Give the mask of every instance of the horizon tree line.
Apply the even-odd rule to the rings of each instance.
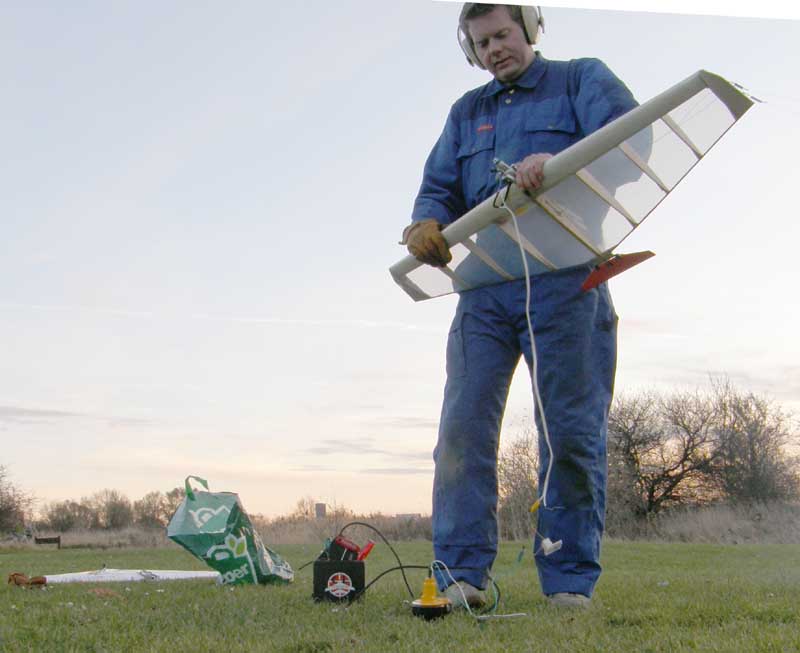
[[[607,522],[610,531],[631,531],[664,511],[716,503],[747,504],[773,502],[795,502],[800,500],[800,456],[791,447],[800,448],[797,426],[791,415],[766,397],[734,388],[727,379],[712,379],[708,390],[662,392],[648,391],[616,396],[609,412]],[[74,530],[112,530],[130,527],[163,528],[184,497],[184,489],[178,486],[166,492],[152,491],[133,502],[117,490],[105,489],[78,500],[52,501],[41,508],[38,519],[32,519],[33,497],[11,481],[7,468],[0,464],[0,533],[22,533],[26,527],[63,532]],[[535,427],[531,424],[502,446],[498,458],[499,516],[502,537],[512,539],[526,539],[533,531],[533,521],[528,510],[537,497],[536,479],[538,464]],[[292,514],[275,519],[313,519],[313,499],[304,496]],[[352,511],[340,506],[341,514],[353,515]]]

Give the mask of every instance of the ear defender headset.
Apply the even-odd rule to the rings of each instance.
[[[544,30],[544,21],[542,17],[540,7],[525,5],[520,6],[522,17],[524,35],[528,44],[533,45],[537,43],[540,35]],[[477,3],[465,3],[460,14],[457,35],[459,44],[469,63],[481,69],[485,69],[475,51],[473,41],[467,32],[464,18],[469,10]]]

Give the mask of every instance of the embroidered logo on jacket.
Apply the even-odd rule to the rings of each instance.
[[[484,125],[480,125],[477,129],[477,133],[481,133],[481,132],[493,130],[493,125],[491,124],[482,124]]]

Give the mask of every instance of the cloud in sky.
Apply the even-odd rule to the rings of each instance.
[[[103,314],[118,317],[125,317],[141,319],[150,319],[155,317],[154,313],[147,311],[139,311],[110,307],[96,307],[73,305],[59,305],[0,303],[0,310],[13,310],[55,312],[84,312],[96,314]]]
[[[404,467],[366,468],[360,471],[365,474],[401,476],[416,474],[430,475],[433,469],[432,465],[428,467],[420,467],[416,468]]]
[[[331,328],[362,329],[381,329],[438,333],[442,327],[395,321],[356,319],[351,320],[282,318],[266,315],[234,315],[195,313],[171,313],[163,311],[136,311],[112,307],[69,305],[53,305],[0,303],[0,310],[38,311],[86,313],[138,319],[185,320],[199,320],[213,322],[258,325],[293,326]]]
[[[411,475],[425,475],[430,476],[433,471],[433,466],[432,462],[428,465],[422,465],[418,467],[369,467],[359,468],[351,471],[348,473],[363,474],[400,476]],[[308,465],[291,468],[292,472],[304,473],[331,474],[341,474],[343,470],[340,466]]]
[[[139,428],[156,424],[154,420],[139,418],[121,417],[108,418],[107,426],[110,428],[117,429]]]
[[[137,429],[156,423],[152,420],[134,417],[93,415],[89,413],[65,411],[52,409],[32,408],[7,405],[0,405],[0,423],[29,424],[56,423],[68,421],[93,421],[101,423],[110,428],[117,429],[125,429],[132,428]]]
[[[326,439],[319,445],[306,449],[307,454],[315,456],[330,456],[334,455],[345,456],[378,456],[391,459],[393,461],[405,461],[410,462],[431,460],[431,450],[394,450],[377,446],[374,438],[360,438],[358,439]]]
[[[438,427],[438,420],[426,417],[396,416],[381,418],[375,418],[367,420],[363,420],[361,423],[367,426],[373,426],[382,430],[395,428],[402,429],[420,429],[437,431]]]
[[[0,406],[0,421],[13,422],[31,422],[50,421],[68,419],[84,418],[88,416],[80,413],[46,409],[26,408],[15,406]]]

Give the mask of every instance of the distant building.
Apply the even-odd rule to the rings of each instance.
[[[319,520],[320,519],[324,519],[326,516],[326,511],[327,505],[324,503],[315,503],[315,518]]]

